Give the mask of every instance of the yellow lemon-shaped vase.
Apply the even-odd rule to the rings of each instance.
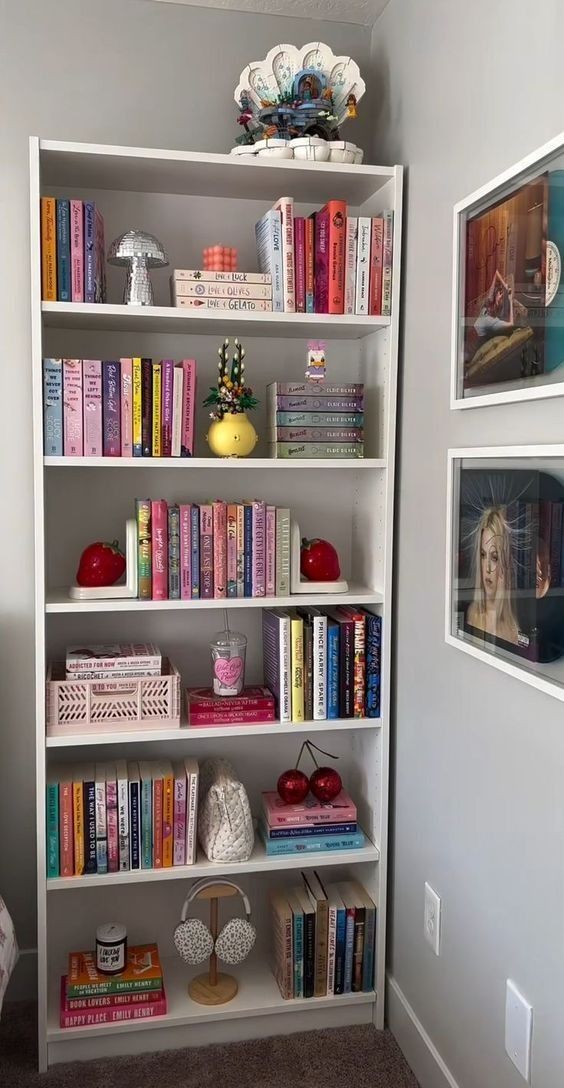
[[[213,420],[207,434],[208,445],[212,453],[219,457],[246,457],[252,453],[258,441],[258,436],[253,425],[244,412],[240,413],[228,413],[220,420]]]

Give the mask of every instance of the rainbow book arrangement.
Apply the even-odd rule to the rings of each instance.
[[[94,202],[45,196],[41,198],[40,214],[41,220],[41,268],[42,300],[47,301],[101,303],[106,301],[106,280],[104,234],[104,220],[99,208]]]
[[[273,310],[272,293],[272,279],[270,274],[240,272],[235,271],[186,270],[175,269],[170,280],[172,305],[183,308],[197,310],[204,308],[225,311],[267,312]]]
[[[171,359],[159,361],[138,357],[115,360],[43,359],[44,456],[100,457],[192,457],[194,450],[194,425],[196,386],[196,362],[188,359],[176,363]]]
[[[264,609],[262,613],[263,635],[263,666],[264,682],[274,695],[278,717],[281,722],[299,722],[316,720],[376,718],[380,716],[381,617],[361,608],[350,606],[340,606],[333,608],[306,607],[294,609]]]
[[[294,198],[282,197],[257,223],[255,229],[259,269],[272,278],[272,307],[275,311],[338,314],[376,315],[389,316],[391,312],[392,264],[393,250],[393,211],[384,211],[380,217],[348,217],[346,201],[332,199],[318,211],[307,217],[294,215]]]
[[[290,511],[286,508],[276,508],[261,500],[234,502],[219,500],[201,504],[169,504],[164,500],[136,499],[138,533],[138,598],[156,600],[246,598],[283,596],[290,593]]]
[[[376,905],[362,886],[354,881],[323,884],[317,872],[301,873],[301,880],[296,885],[273,892],[270,899],[273,940],[273,972],[284,999],[332,996],[356,992],[370,992],[374,989]]]
[[[60,1027],[65,1028],[79,1028],[103,1024],[145,1019],[166,1015],[167,1007],[162,968],[156,944],[129,947],[127,951],[127,964],[123,971],[110,976],[97,971],[95,953],[90,951],[69,953],[67,974],[61,977],[60,1006]]]
[[[306,381],[302,382],[275,382],[267,385],[267,419],[269,450],[271,457],[296,459],[313,458],[364,458],[364,383],[326,384],[322,382]]]
[[[198,789],[199,769],[196,759],[186,758],[173,764],[168,760],[129,762],[122,760],[94,763],[67,764],[50,767],[47,778],[46,803],[47,878],[77,876],[143,869],[154,869],[190,865],[196,861]]]

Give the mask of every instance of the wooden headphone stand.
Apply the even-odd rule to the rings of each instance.
[[[214,950],[210,956],[208,972],[197,976],[190,981],[188,988],[189,995],[197,1003],[208,1006],[220,1005],[228,1002],[234,998],[238,991],[238,982],[233,976],[218,971],[217,955]],[[219,883],[205,888],[196,895],[195,899],[210,900],[210,922],[209,926],[212,937],[215,943],[219,932],[219,899],[236,896],[238,891],[228,885]]]

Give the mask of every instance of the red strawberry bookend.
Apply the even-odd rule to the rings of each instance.
[[[86,547],[81,555],[76,577],[77,584],[82,587],[102,587],[115,585],[126,572],[126,560],[118,545],[118,540],[111,543],[101,542],[95,542]]]

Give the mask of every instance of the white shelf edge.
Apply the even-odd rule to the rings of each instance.
[[[94,733],[80,735],[46,736],[46,748],[69,748],[115,744],[124,744],[166,741],[189,741],[203,739],[268,736],[277,736],[291,734],[377,730],[381,728],[381,719],[377,718],[367,719],[330,719],[315,721],[254,724],[222,725],[202,728],[185,726],[175,729],[158,729],[134,732]]]
[[[301,470],[305,469],[320,470],[354,470],[361,469],[382,470],[386,468],[386,459],[369,457],[349,459],[342,458],[330,459],[305,458],[301,459],[250,458],[217,458],[207,457],[177,458],[162,458],[142,457],[138,458],[120,457],[59,457],[49,456],[44,458],[44,465],[48,468],[92,468],[115,469],[125,468],[174,469],[232,469],[237,471],[255,469]]]
[[[162,601],[130,599],[82,600],[70,600],[67,588],[50,591],[47,595],[45,611],[50,614],[96,612],[125,612],[134,611],[145,612],[182,610],[187,611],[233,608],[268,608],[304,605],[333,605],[343,603],[368,604],[383,604],[383,596],[381,592],[351,584],[347,593],[309,594],[297,594],[279,597],[179,600],[166,600]]]

